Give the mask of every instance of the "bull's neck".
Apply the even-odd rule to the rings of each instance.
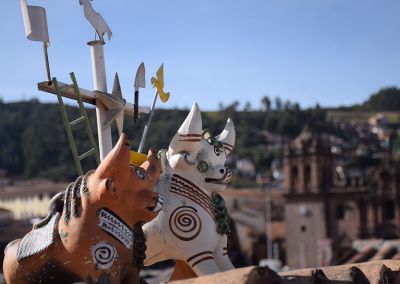
[[[173,174],[170,179],[170,187],[169,189],[170,193],[175,194],[183,198],[188,199],[195,203],[201,207],[212,217],[215,222],[217,226],[217,232],[220,234],[228,234],[230,230],[230,220],[225,204],[224,199],[217,193],[210,193],[200,188],[195,184],[191,181],[183,177],[178,174]]]
[[[110,209],[102,202],[93,202],[96,198],[86,186],[83,180],[78,179],[76,183],[70,185],[65,192],[63,211],[63,219],[62,232],[71,234],[76,232],[80,235],[96,235],[107,234],[114,238],[118,242],[123,245],[128,249],[132,249],[133,245],[133,226],[128,224],[115,212]]]

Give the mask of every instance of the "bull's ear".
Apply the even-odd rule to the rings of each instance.
[[[231,118],[228,118],[224,130],[217,136],[215,138],[222,143],[225,149],[226,153],[226,155],[228,155],[232,152],[235,142],[235,129],[234,124]]]
[[[126,135],[122,133],[118,141],[111,151],[104,159],[100,164],[96,170],[95,173],[96,176],[101,179],[104,179],[108,177],[113,176],[117,173],[123,173],[124,171],[128,171],[129,167],[130,157],[130,147],[128,139]]]
[[[172,140],[169,146],[169,155],[172,155],[184,152],[195,154],[202,137],[202,122],[201,113],[198,104],[194,103],[188,115],[185,120],[182,124]]]

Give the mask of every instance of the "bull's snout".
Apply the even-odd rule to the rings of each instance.
[[[210,178],[211,177],[205,178],[205,182],[211,183],[222,184],[228,184],[232,179],[232,170],[226,167],[222,167],[218,169],[217,168],[217,173],[221,174],[218,176],[220,177]]]
[[[163,200],[162,195],[156,192],[153,192],[153,194],[152,198],[154,202],[155,206],[150,210],[156,213],[158,213],[162,208],[163,204]]]
[[[219,173],[222,174],[224,179],[225,179],[229,176],[232,176],[232,170],[230,168],[226,167],[223,167],[219,169]]]

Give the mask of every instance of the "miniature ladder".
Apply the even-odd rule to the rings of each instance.
[[[75,76],[73,72],[71,72],[70,75],[72,81],[72,85],[66,85],[59,87],[57,79],[54,76],[53,80],[52,80],[56,91],[64,125],[67,135],[70,148],[73,154],[74,159],[75,163],[76,169],[79,175],[83,175],[81,161],[89,156],[94,155],[98,166],[100,162],[99,155],[90,124],[85,110],[79,88],[77,84]],[[74,120],[69,122],[68,118],[61,94],[63,90],[70,89],[68,88],[73,88],[76,95],[76,99],[78,102],[81,116]],[[89,138],[91,149],[84,153],[79,155],[72,132],[71,127],[77,125],[84,122],[86,127],[86,131]]]

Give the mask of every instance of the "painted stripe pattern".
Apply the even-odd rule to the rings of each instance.
[[[205,251],[198,253],[188,258],[186,261],[189,264],[193,267],[202,262],[206,260],[213,259],[214,259],[213,253],[210,251]]]
[[[210,198],[198,187],[193,183],[177,174],[173,174],[170,184],[170,192],[187,198],[191,200],[200,206],[215,220],[213,212],[213,207]]]
[[[133,245],[133,235],[132,231],[127,224],[114,213],[110,210],[106,208],[101,208],[98,214],[99,218],[99,227],[104,231],[126,246],[129,249],[131,249]]]
[[[229,151],[230,152],[226,154],[228,154],[233,151],[233,148],[234,146],[230,144],[224,142],[222,143],[225,149],[225,151]]]
[[[228,169],[227,170],[227,176],[225,177],[225,181],[227,184],[231,182],[233,177],[232,170]]]
[[[186,142],[200,142],[202,137],[202,135],[200,134],[179,134],[180,139],[179,140],[179,141]]]

